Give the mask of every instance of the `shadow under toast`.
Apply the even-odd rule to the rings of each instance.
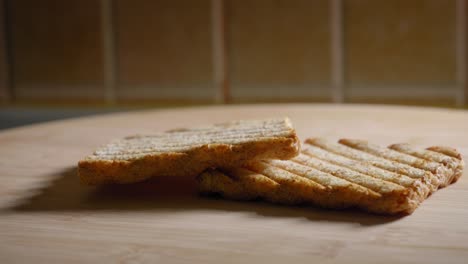
[[[175,177],[158,177],[144,182],[125,185],[113,185],[93,187],[83,185],[79,183],[76,168],[68,168],[51,175],[52,180],[39,190],[31,190],[25,191],[25,195],[11,207],[3,209],[2,211],[30,212],[88,211],[151,211],[158,212],[198,210],[208,210],[224,212],[249,212],[258,216],[267,217],[301,218],[313,221],[348,222],[367,226],[383,224],[398,220],[403,216],[384,216],[369,214],[355,210],[329,210],[317,208],[310,206],[282,206],[259,201],[244,202],[228,201],[215,196],[198,196],[197,191],[197,184],[193,178]]]

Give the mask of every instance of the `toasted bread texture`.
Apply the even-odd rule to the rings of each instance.
[[[303,144],[301,154],[290,160],[273,160],[253,161],[236,170],[209,170],[198,177],[200,191],[204,193],[218,193],[227,198],[241,200],[262,199],[277,203],[290,204],[306,203],[328,208],[346,208],[353,207],[379,214],[410,214],[433,192],[454,182],[461,176],[464,164],[460,154],[455,149],[444,147],[432,147],[425,149],[416,149],[407,144],[395,144],[388,147],[383,147],[360,140],[342,139],[337,143],[318,138],[310,138]]]
[[[187,129],[180,129],[158,134],[146,136],[134,136],[115,141],[97,150],[91,155],[79,161],[78,166],[78,172],[81,182],[90,185],[95,185],[111,183],[129,183],[141,181],[156,176],[196,176],[208,168],[240,167],[249,161],[263,159],[289,159],[299,154],[300,144],[293,126],[288,118],[280,119],[238,121],[199,128]]]

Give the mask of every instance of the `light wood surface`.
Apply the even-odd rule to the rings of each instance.
[[[304,207],[287,207],[258,202],[245,203],[198,197],[195,192],[195,185],[192,179],[159,178],[144,184],[100,188],[80,186],[76,174],[76,162],[99,145],[130,134],[145,134],[180,127],[207,124],[234,119],[259,118],[288,115],[292,119],[301,137],[322,136],[334,139],[342,137],[362,138],[381,144],[408,142],[421,146],[440,144],[456,147],[466,156],[468,152],[468,113],[464,111],[406,107],[345,105],[266,105],[262,106],[224,106],[122,113],[40,124],[0,132],[0,263],[7,263],[141,263],[242,263],[246,261],[258,263],[424,263],[465,263],[468,258],[468,175],[463,175],[459,182],[432,195],[414,214],[404,217],[383,217],[352,211],[335,211]]]

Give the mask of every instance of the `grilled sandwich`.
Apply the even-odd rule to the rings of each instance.
[[[416,149],[407,144],[395,144],[386,148],[360,140],[341,139],[338,143],[316,138],[306,140],[299,155],[290,160],[270,160],[254,161],[236,169],[208,170],[198,177],[200,191],[204,193],[218,193],[229,199],[245,200],[260,199],[282,204],[307,204],[336,209],[353,207],[379,214],[410,214],[433,192],[458,180],[462,173],[464,163],[459,152],[454,149],[445,147],[431,147],[427,149]]]
[[[94,185],[112,183],[129,183],[141,181],[156,176],[196,176],[208,168],[215,167],[234,167],[243,165],[249,161],[263,159],[290,159],[298,154],[300,146],[296,133],[289,118],[245,121],[238,121],[199,128],[187,129],[180,129],[154,135],[140,136],[134,136],[115,141],[97,150],[92,154],[79,161],[78,166],[79,177],[84,184]]]

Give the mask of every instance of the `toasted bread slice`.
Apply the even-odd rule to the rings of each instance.
[[[78,171],[81,181],[86,184],[93,185],[112,183],[130,183],[144,180],[154,176],[195,176],[210,167],[234,167],[243,165],[248,161],[260,159],[290,159],[298,154],[300,146],[296,133],[289,119],[277,119],[246,121],[239,121],[215,125],[208,127],[189,129],[181,129],[149,136],[134,136],[115,141],[95,152],[78,163]]]
[[[200,192],[219,193],[230,199],[254,199],[259,198],[278,203],[308,203],[328,208],[339,208],[356,207],[370,212],[384,214],[408,214],[413,212],[432,192],[457,180],[461,175],[464,165],[461,155],[454,149],[442,147],[432,147],[425,150],[417,150],[406,144],[396,144],[386,148],[355,140],[343,139],[336,143],[321,139],[311,138],[303,145],[301,154],[291,160],[276,160],[254,161],[242,167],[242,176],[235,170],[226,171],[210,170],[198,176]]]

